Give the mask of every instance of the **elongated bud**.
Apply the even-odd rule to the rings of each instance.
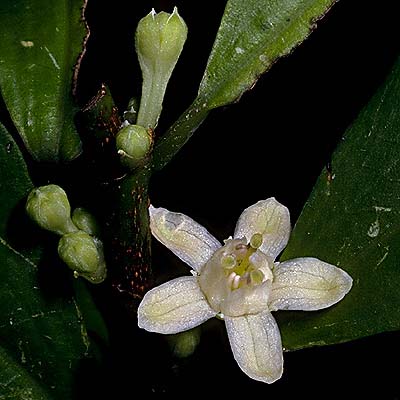
[[[76,208],[72,214],[72,221],[77,228],[89,234],[90,235],[99,236],[99,228],[96,220],[93,215],[83,208]]]
[[[56,185],[48,185],[35,188],[30,193],[27,199],[26,206],[26,210],[31,219],[44,229],[48,230],[61,235],[76,231],[78,230],[73,223],[70,216],[71,210],[67,196],[64,190],[60,187]]]
[[[137,125],[128,125],[121,129],[117,134],[116,141],[117,150],[121,157],[121,162],[126,166],[130,168],[135,168],[140,165],[145,161],[151,150],[153,142],[153,139],[151,133],[141,126]]]
[[[147,16],[140,20],[136,30],[135,43],[140,65],[142,70],[143,78],[142,94],[138,117],[136,123],[145,127],[154,129],[157,124],[158,119],[161,112],[163,99],[167,85],[173,70],[180,55],[187,36],[187,27],[184,21],[179,15],[176,6],[171,14],[164,12],[156,13],[153,9]]]
[[[176,334],[168,336],[168,342],[174,356],[178,358],[184,358],[189,356],[193,354],[198,345],[200,341],[201,332],[199,327],[198,327]]]
[[[85,232],[81,231],[77,231],[64,235],[60,240],[58,246],[58,253],[60,257],[74,272],[75,277],[81,276],[93,283],[101,283],[106,278],[106,269],[102,245],[101,241]]]

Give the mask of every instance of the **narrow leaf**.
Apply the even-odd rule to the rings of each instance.
[[[86,35],[81,16],[82,0],[1,0],[0,5],[0,90],[12,119],[28,150],[34,158],[40,161],[68,161],[78,156],[81,150],[80,140],[76,131],[73,119],[76,112],[71,92],[72,88],[73,68],[82,49],[82,45]]]
[[[228,0],[218,33],[200,86],[198,95],[193,103],[161,139],[156,145],[154,153],[153,164],[158,170],[165,166],[186,142],[212,109],[237,101],[243,93],[253,87],[259,76],[270,68],[279,58],[288,54],[307,37],[316,26],[316,21],[324,16],[336,0],[286,0],[282,1],[272,0]]]
[[[260,75],[270,68],[275,61],[288,53],[305,39],[316,26],[316,21],[324,15],[330,7],[334,4],[335,0],[251,0],[244,2],[240,0],[229,0],[227,4],[223,18],[200,86],[199,97],[202,97],[210,109],[230,103],[236,100],[253,85]]]
[[[289,245],[283,255],[283,259],[305,256],[313,256],[338,266],[348,272],[353,278],[353,287],[349,294],[337,305],[326,310],[311,313],[283,312],[278,315],[285,348],[290,349],[341,342],[400,328],[400,270],[399,266],[400,252],[400,181],[398,177],[400,169],[400,140],[399,136],[400,122],[400,58],[387,80],[347,131],[332,159],[332,171],[323,171],[296,225]]]

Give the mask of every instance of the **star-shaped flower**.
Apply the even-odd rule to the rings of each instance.
[[[150,225],[152,233],[156,238],[193,269],[193,275],[177,278],[152,289],[144,297],[138,309],[138,326],[149,331],[166,334],[175,334],[192,328],[217,315],[224,318],[229,339],[234,357],[242,370],[251,378],[271,384],[282,376],[283,369],[283,353],[279,329],[271,311],[284,310],[298,310],[311,311],[326,308],[340,301],[349,291],[352,285],[352,278],[342,269],[315,258],[298,258],[279,263],[274,261],[287,244],[291,229],[288,209],[272,198],[258,202],[243,211],[237,223],[233,238],[226,239],[223,246],[204,228],[186,215],[150,206]]]

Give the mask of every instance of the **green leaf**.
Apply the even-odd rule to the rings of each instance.
[[[332,171],[323,170],[309,199],[296,225],[291,239],[282,259],[306,256],[313,256],[338,266],[348,272],[353,277],[353,288],[343,300],[332,308],[316,312],[283,312],[277,314],[285,347],[289,349],[343,342],[385,331],[400,329],[400,266],[400,181],[399,177],[400,159],[400,58],[387,80],[360,114],[354,123],[346,132],[341,143],[332,158]]]
[[[76,301],[79,306],[84,322],[88,333],[94,333],[102,342],[102,344],[109,344],[109,339],[108,330],[104,320],[98,309],[94,307],[93,299],[90,293],[87,288],[88,283],[83,279],[74,279],[74,286]]]
[[[74,123],[75,108],[71,91],[74,68],[86,34],[81,17],[82,0],[1,0],[0,5],[0,90],[12,119],[28,150],[37,161],[67,161],[76,157],[81,152],[81,145]]]
[[[49,295],[38,279],[39,269],[37,265],[10,246],[8,242],[0,238],[0,258],[2,266],[0,273],[2,288],[0,292],[0,309],[1,313],[0,326],[0,339],[1,347],[13,355],[14,361],[19,363],[21,369],[25,369],[42,382],[61,398],[71,398],[67,394],[71,395],[73,391],[74,374],[78,372],[80,360],[87,354],[89,344],[88,339],[77,304],[71,297],[63,297],[45,298]],[[4,380],[1,375],[4,368],[0,369],[0,379]]]
[[[57,399],[72,399],[74,376],[78,371],[80,363],[87,355],[89,343],[79,308],[73,297],[68,283],[69,271],[39,258],[39,252],[35,251],[32,257],[30,249],[18,248],[20,237],[16,240],[15,233],[20,236],[29,231],[23,224],[24,220],[23,207],[27,194],[32,187],[24,162],[16,144],[1,124],[0,127],[0,169],[5,172],[0,183],[1,220],[0,231],[0,394],[6,390],[10,393],[17,392],[22,388],[23,382],[27,381],[26,394],[32,388],[32,397],[37,393],[37,399],[46,389]],[[11,379],[16,378],[15,384]]]
[[[15,142],[0,122],[0,162],[1,168],[0,191],[0,237],[6,235],[8,221],[9,217],[20,201],[32,189],[32,185],[25,162]]]
[[[165,166],[190,137],[205,118],[210,110],[233,102],[238,100],[242,94],[253,86],[260,75],[266,71],[280,58],[288,54],[307,37],[316,26],[316,21],[324,16],[336,0],[250,0],[246,1],[238,0],[228,0],[218,33],[200,86],[198,96],[193,103],[161,139],[155,147],[153,162],[155,168],[160,169]]]
[[[25,370],[6,353],[2,347],[0,347],[0,363],[1,367],[0,378],[0,399],[10,399],[33,400],[41,400],[50,399],[49,395],[43,389]]]
[[[203,98],[209,109],[222,106],[236,100],[255,83],[259,76],[271,67],[277,59],[287,54],[307,37],[315,26],[315,22],[334,4],[335,0],[249,0],[245,2],[241,0],[229,0],[227,4],[224,14],[199,90],[199,96]]]

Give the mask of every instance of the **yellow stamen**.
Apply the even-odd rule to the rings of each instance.
[[[262,234],[258,233],[254,233],[256,234],[253,234],[250,240],[250,245],[253,249],[257,249],[261,246],[263,242],[263,238]]]

